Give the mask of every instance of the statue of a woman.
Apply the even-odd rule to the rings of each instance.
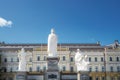
[[[54,29],[51,29],[51,32],[48,37],[48,56],[52,57],[56,57],[57,55],[57,36],[54,31]]]
[[[18,52],[19,64],[18,71],[26,71],[26,54],[24,49],[23,47],[19,53]]]

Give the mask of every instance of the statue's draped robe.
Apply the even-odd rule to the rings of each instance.
[[[21,49],[21,50],[18,54],[19,60],[19,64],[18,71],[26,71],[26,54],[24,50],[25,49]]]
[[[49,34],[48,39],[48,56],[55,57],[57,56],[57,37],[55,33],[53,32],[55,31],[51,31],[51,34]]]

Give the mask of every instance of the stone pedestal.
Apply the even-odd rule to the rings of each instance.
[[[25,72],[17,72],[16,76],[16,80],[27,80],[27,73]]]
[[[87,71],[79,71],[77,75],[77,80],[89,80],[89,72]]]
[[[46,74],[47,72],[46,76],[46,80],[60,80],[60,75],[58,66],[59,58],[57,57],[47,57],[47,66],[48,68]]]

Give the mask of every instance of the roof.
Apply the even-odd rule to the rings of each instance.
[[[34,43],[36,44],[32,43],[34,44],[30,43],[13,43],[9,44],[3,43],[5,44],[0,44],[0,46],[47,46],[47,43]],[[94,43],[58,43],[58,46],[100,46],[100,44]]]

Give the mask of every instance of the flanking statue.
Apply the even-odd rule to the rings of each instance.
[[[18,71],[26,71],[26,54],[24,49],[23,47],[19,53],[18,52],[19,64]]]
[[[87,60],[87,55],[85,55],[79,50],[81,49],[77,49],[77,53],[75,55],[75,63],[77,67],[77,72],[82,71],[87,71],[87,69],[89,62]]]

